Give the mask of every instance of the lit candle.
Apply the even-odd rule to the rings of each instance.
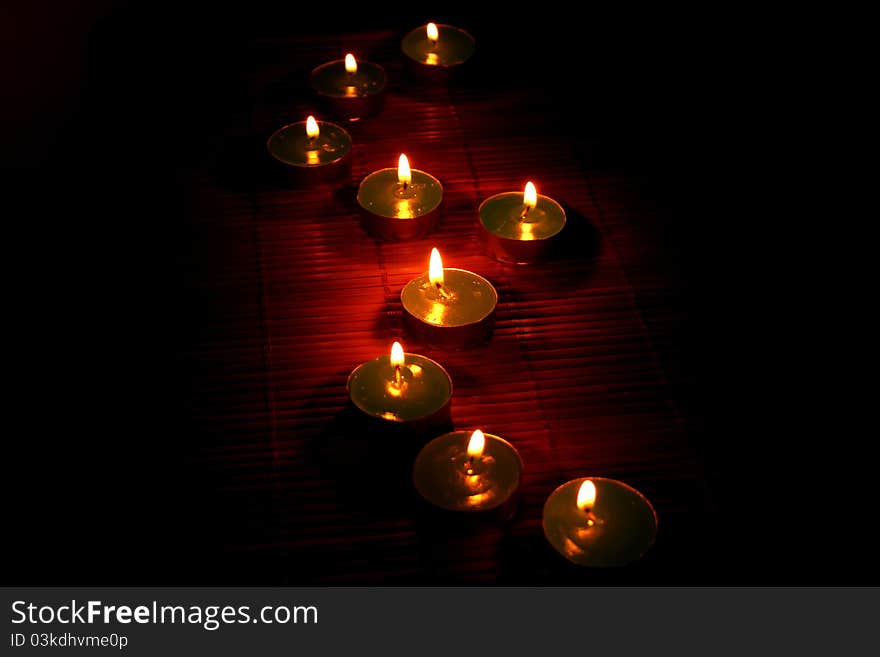
[[[470,271],[444,267],[438,250],[434,248],[431,253],[428,271],[408,282],[401,292],[401,299],[404,311],[404,322],[411,334],[427,344],[436,346],[457,347],[472,346],[483,342],[491,335],[498,293],[486,279]]]
[[[527,182],[523,193],[508,192],[495,195],[485,200],[479,207],[479,214],[482,240],[488,254],[503,262],[522,264],[537,262],[545,258],[555,237],[562,231],[566,222],[565,210],[552,198],[538,194],[533,182]]]
[[[358,61],[350,52],[344,59],[328,62],[314,69],[310,77],[310,84],[329,112],[341,118],[351,121],[378,114],[381,109],[387,80],[385,70],[377,64],[362,60]]]
[[[364,178],[359,187],[357,197],[366,230],[372,235],[381,239],[394,240],[422,237],[433,230],[440,214],[443,197],[443,188],[441,182],[426,172],[411,168],[406,154],[400,154],[398,168],[388,168],[375,171]]]
[[[417,76],[427,76],[432,79],[441,78],[465,62],[473,55],[475,48],[475,39],[463,29],[443,24],[429,23],[414,29],[403,38],[401,48],[412,64],[411,68]]]
[[[445,425],[450,421],[452,386],[451,379],[443,367],[433,360],[417,354],[405,353],[399,342],[394,342],[390,356],[381,356],[360,365],[350,374],[347,384],[349,396],[353,405],[368,417],[387,425],[405,426],[410,429],[428,429]]]
[[[440,508],[453,511],[474,512],[500,510],[504,516],[514,512],[515,494],[519,486],[523,465],[519,453],[509,442],[497,436],[478,431],[455,431],[436,438],[424,446],[416,458],[413,469],[413,481],[416,489],[425,500]]]
[[[545,535],[554,549],[570,561],[579,565],[597,567],[621,566],[639,559],[653,544],[657,528],[657,517],[652,505],[640,492],[621,482],[611,479],[592,477],[569,481],[555,490],[546,501],[543,512],[543,527]]]
[[[286,125],[275,132],[268,141],[267,146],[270,155],[277,161],[284,165],[288,176],[288,181],[295,186],[325,182],[330,182],[343,178],[349,173],[350,157],[352,142],[350,135],[342,128],[330,122],[316,121],[313,116],[309,116],[306,121]]]

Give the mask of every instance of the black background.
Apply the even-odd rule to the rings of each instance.
[[[557,98],[580,142],[590,145],[588,166],[618,166],[640,180],[646,195],[655,198],[668,252],[668,271],[678,282],[688,318],[675,338],[680,356],[677,393],[721,508],[712,531],[717,535],[712,579],[694,584],[861,583],[868,573],[857,558],[856,528],[838,521],[830,539],[826,498],[813,501],[803,439],[784,402],[789,382],[779,376],[773,309],[777,283],[761,280],[756,269],[766,217],[749,179],[755,158],[743,148],[754,127],[746,117],[759,83],[743,85],[748,47],[737,47],[740,27],[760,17],[708,14],[661,5],[652,8],[591,3],[581,7],[582,20],[548,2],[529,13],[448,2],[429,16],[413,5],[364,5],[344,12],[326,6],[256,2],[181,7],[168,2],[29,3],[2,10],[3,131],[2,174],[6,194],[6,251],[10,264],[9,362],[15,364],[7,422],[7,476],[12,578],[21,584],[223,584],[227,580],[194,576],[177,565],[199,554],[199,543],[186,526],[197,483],[177,464],[159,459],[189,421],[185,401],[189,374],[174,356],[191,330],[176,290],[186,273],[174,264],[170,240],[186,240],[177,201],[187,181],[181,172],[200,155],[200,139],[220,129],[224,117],[249,101],[243,77],[251,38],[391,28],[401,32],[429,20],[462,25],[478,36],[485,86],[515,84],[523,76],[540,76],[544,92]],[[585,91],[583,101],[571,97],[572,80]],[[177,405],[158,401],[177,390]]]

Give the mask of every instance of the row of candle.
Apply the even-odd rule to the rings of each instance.
[[[600,567],[624,565],[640,557],[653,544],[657,525],[656,513],[648,500],[632,487],[613,479],[590,477],[570,481],[557,488],[546,500],[543,510],[542,526],[548,542],[561,554],[577,565]],[[513,514],[524,463],[516,448],[502,437],[477,431],[452,431],[435,438],[422,447],[413,464],[413,483],[418,493],[430,504],[450,512],[506,518]],[[422,355],[405,353],[399,341],[393,343],[390,356],[382,356],[361,365],[350,374],[347,387],[354,406],[373,419],[398,424],[413,424],[423,431],[446,422],[453,389],[451,378],[440,364]]]
[[[373,62],[356,60],[353,54],[349,53],[342,59],[328,62],[314,69],[310,76],[310,85],[327,109],[338,117],[351,121],[375,115],[381,110],[388,77],[383,67]],[[410,32],[401,41],[401,48],[411,64],[411,70],[419,77],[435,84],[442,83],[455,68],[467,61],[475,51],[475,42],[472,36],[460,28],[441,24],[429,23]]]
[[[434,230],[440,214],[443,198],[443,186],[437,178],[424,171],[411,168],[407,156],[400,154],[397,168],[384,168],[367,175],[359,185],[356,198],[366,231],[379,239],[394,240],[424,237]],[[503,262],[522,264],[539,262],[547,256],[554,238],[560,234],[566,224],[566,215],[562,206],[550,197],[538,194],[534,183],[528,181],[523,192],[507,192],[495,195],[483,201],[478,210],[482,241],[489,255]],[[320,122],[310,115],[306,121],[287,125],[275,132],[268,141],[268,150],[272,156],[287,166],[296,186],[310,183],[340,179],[346,174],[353,140],[343,128],[328,122]]]
[[[553,492],[544,505],[542,526],[548,542],[569,561],[586,566],[620,566],[640,557],[653,543],[658,519],[652,506],[641,493],[621,482],[593,476],[567,482]],[[509,506],[518,490],[523,464],[516,447],[501,437],[479,431],[452,431],[430,441],[420,451],[413,466],[413,482],[420,495],[434,506],[453,512],[490,513]],[[421,355],[405,353],[397,341],[390,353],[362,364],[351,373],[347,385],[351,403],[371,420],[414,427],[422,434],[449,421],[453,382],[438,362]],[[485,341],[491,333],[498,294],[485,278],[465,270],[444,268],[437,248],[432,250],[428,272],[411,280],[401,291],[405,326],[425,344],[449,347],[471,346]],[[397,169],[385,168],[367,175],[358,186],[357,200],[367,232],[386,241],[422,237],[434,230],[443,201],[443,186],[436,177],[409,166],[408,158],[401,153]],[[550,197],[539,195],[532,181],[527,183],[523,192],[507,192],[487,198],[478,209],[481,233],[487,253],[500,261],[522,264],[536,262],[546,257],[552,239],[562,231],[566,220],[564,209]],[[284,126],[268,139],[269,154],[285,165],[295,186],[343,178],[348,171],[352,140],[345,128],[309,117],[305,121]],[[387,79],[383,68],[350,55],[318,67],[311,74],[311,86],[336,114],[351,121],[378,113]],[[430,23],[407,34],[401,47],[412,62],[427,68],[451,69],[467,60],[475,49],[472,37],[458,28]]]
[[[593,566],[623,565],[639,557],[652,545],[658,522],[653,507],[641,493],[619,481],[595,477],[565,483],[549,497],[543,509],[543,533],[554,548],[575,564]],[[489,512],[507,508],[521,481],[522,461],[515,447],[503,438],[481,432],[452,431],[434,439],[422,448],[413,467],[413,482],[420,495],[435,506],[454,512]],[[452,378],[440,364],[424,355],[405,353],[399,342],[394,342],[389,356],[380,356],[359,366],[351,374],[346,385],[352,405],[372,420],[413,427],[420,435],[448,422],[453,390]],[[431,252],[429,271],[407,282],[401,293],[406,325],[426,343],[454,346],[486,340],[498,295],[490,283],[473,272],[444,268],[437,248]],[[576,484],[593,493],[578,492],[576,503],[572,498]]]

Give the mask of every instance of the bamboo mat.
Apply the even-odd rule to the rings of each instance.
[[[249,104],[230,116],[210,158],[190,172],[187,199],[192,240],[180,258],[187,275],[186,295],[193,331],[181,356],[191,368],[190,469],[205,488],[202,502],[211,509],[198,526],[220,572],[211,580],[270,584],[561,583],[674,581],[675,572],[699,553],[700,522],[711,509],[703,469],[690,442],[664,367],[671,357],[662,327],[676,322],[676,310],[659,302],[646,309],[641,298],[661,299],[671,283],[656,272],[643,231],[651,232],[651,210],[638,203],[633,182],[615,172],[585,167],[583,154],[555,107],[536,87],[499,89],[481,86],[479,69],[461,85],[425,96],[405,79],[396,34],[379,32],[330,38],[255,42],[246,63]],[[368,448],[346,420],[346,377],[357,364],[387,352],[393,339],[444,364],[454,380],[453,419],[456,428],[480,428],[505,437],[519,449],[525,463],[520,510],[510,524],[465,529],[436,522],[415,500],[403,465],[371,461]],[[278,127],[315,111],[303,82],[312,67],[350,50],[387,67],[391,81],[382,115],[350,125],[354,143],[351,181],[335,189],[287,190],[265,177],[264,140]],[[595,572],[571,568],[548,548],[541,532],[541,510],[546,497],[565,480],[590,475],[619,478],[647,494],[661,518],[657,544],[642,561],[619,571]],[[426,269],[431,246],[439,247],[446,266],[472,270],[489,279],[500,293],[494,337],[484,346],[464,351],[433,350],[401,334],[401,286]],[[476,209],[484,197],[521,187],[529,179],[564,205],[569,215],[566,238],[550,263],[517,268],[488,259],[477,240]],[[444,183],[446,209],[436,232],[425,239],[383,244],[368,237],[359,225],[354,200],[357,182],[374,169],[395,165],[399,152]]]

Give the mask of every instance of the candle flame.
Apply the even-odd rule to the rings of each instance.
[[[485,445],[485,437],[482,431],[478,429],[473,432],[469,440],[467,451],[469,458],[478,458],[482,456]]]
[[[439,38],[439,32],[437,27],[435,23],[429,22],[426,27],[427,36],[428,40],[432,42],[432,44],[436,44]]]
[[[314,117],[315,116],[308,116],[306,123],[306,132],[309,138],[313,139],[319,136],[320,133],[318,124]]]
[[[411,171],[407,156],[405,154],[401,154],[399,158],[398,171],[398,178],[400,183],[406,184],[411,182],[412,178]]]
[[[596,488],[594,483],[588,479],[583,482],[580,487],[577,496],[577,505],[580,510],[586,512],[591,510],[596,500]]]
[[[535,185],[530,181],[525,184],[523,204],[529,209],[535,208],[537,201],[537,193]]]
[[[400,366],[404,365],[405,361],[404,352],[401,344],[397,341],[395,341],[392,346],[391,351],[390,362],[392,366]]]
[[[442,259],[436,247],[431,250],[429,269],[429,280],[432,285],[438,285],[442,286],[444,282],[444,275]]]
[[[349,74],[353,74],[357,72],[357,63],[355,58],[353,54],[349,53],[345,55],[345,69]]]

